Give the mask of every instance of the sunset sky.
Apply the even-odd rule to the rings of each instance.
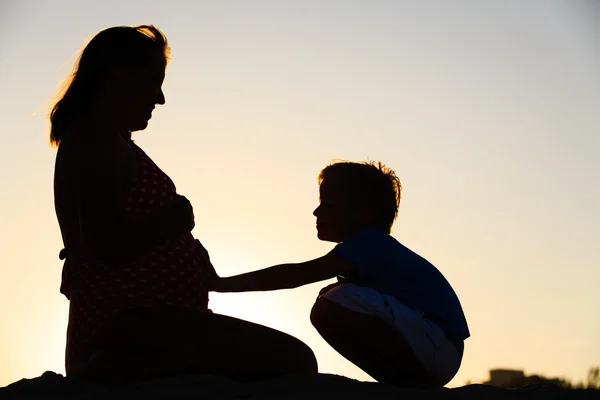
[[[222,277],[286,262],[304,261],[327,253],[334,245],[317,240],[312,211],[318,204],[317,173],[333,159],[380,160],[396,171],[405,189],[393,235],[439,268],[459,295],[471,329],[461,370],[449,386],[487,379],[489,367],[521,368],[528,372],[582,380],[591,366],[600,364],[600,149],[600,2],[592,0],[403,1],[397,0],[113,1],[44,1],[0,0],[0,187],[0,250],[0,386],[50,370],[62,373],[69,302],[59,292],[62,262],[57,257],[62,244],[53,204],[54,150],[49,147],[47,113],[62,79],[69,73],[78,51],[98,30],[115,25],[154,24],[166,33],[173,50],[164,85],[166,104],[156,109],[148,129],[135,135],[136,141],[176,183],[178,190],[192,201],[196,218],[194,234],[203,242]],[[210,308],[217,312],[264,324],[296,336],[314,349],[321,371],[368,381],[369,377],[333,351],[310,325],[309,310],[323,282],[293,290],[248,294],[210,294]]]

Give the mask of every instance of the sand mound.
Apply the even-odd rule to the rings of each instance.
[[[197,400],[254,400],[279,399],[326,400],[401,399],[406,400],[419,399],[492,399],[566,399],[571,400],[600,399],[600,392],[588,390],[570,390],[549,386],[533,386],[517,389],[507,390],[485,385],[472,385],[451,389],[399,389],[389,385],[358,381],[335,375],[322,374],[307,376],[288,376],[273,380],[251,383],[241,383],[217,376],[201,375],[186,375],[124,385],[110,385],[68,380],[62,376],[51,372],[46,372],[41,377],[22,380],[0,389],[0,399],[53,399],[86,400],[97,399],[126,400],[139,399],[156,400],[160,399]]]

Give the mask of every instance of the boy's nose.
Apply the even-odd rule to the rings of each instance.
[[[164,105],[166,100],[165,99],[164,93],[163,93],[162,89],[158,89],[157,94],[156,104],[163,105]]]

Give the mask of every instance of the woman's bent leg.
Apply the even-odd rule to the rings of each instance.
[[[171,308],[158,309],[139,309],[121,314],[110,323],[98,338],[96,356],[77,375],[82,378],[115,381],[145,379],[182,373],[200,373],[226,376],[238,380],[262,380],[293,373],[317,373],[317,362],[312,350],[298,339],[279,331],[249,322],[223,315]]]

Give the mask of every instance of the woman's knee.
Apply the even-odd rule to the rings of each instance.
[[[316,357],[314,353],[311,348],[302,341],[298,340],[297,346],[297,350],[298,370],[299,373],[318,373],[318,365]]]
[[[271,337],[272,342],[269,346],[276,350],[277,356],[273,361],[277,364],[280,364],[291,373],[317,373],[318,369],[317,359],[313,351],[309,346],[299,339],[286,333],[277,331],[276,336]],[[274,360],[279,359],[279,361]]]
[[[296,337],[274,329],[250,322],[227,316],[216,314],[208,314],[204,328],[209,331],[207,337],[212,344],[208,351],[217,356],[219,352],[224,352],[228,357],[218,357],[237,361],[238,366],[245,365],[240,369],[250,368],[269,371],[275,370],[286,373],[317,373],[316,357],[310,347]],[[234,350],[231,346],[232,342],[240,345],[240,349]]]

